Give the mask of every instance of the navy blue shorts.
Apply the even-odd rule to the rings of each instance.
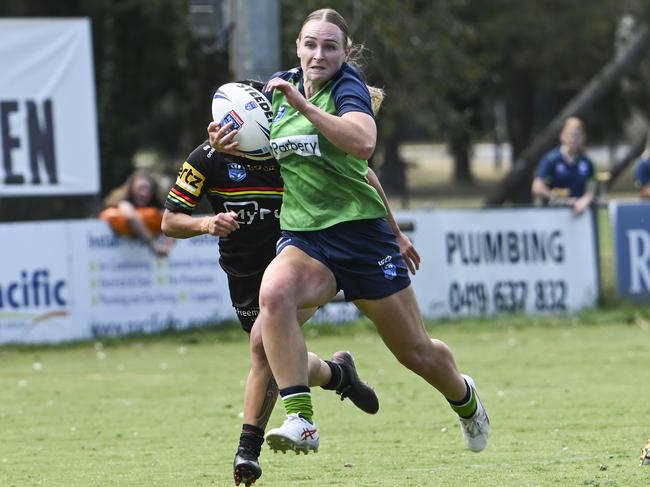
[[[400,253],[396,239],[385,218],[344,222],[322,230],[314,231],[283,231],[277,246],[278,254],[287,246],[295,246],[330,269],[336,278],[337,290],[343,290],[346,302],[361,299],[380,299],[391,295],[407,287],[411,282],[408,274],[408,270]]]

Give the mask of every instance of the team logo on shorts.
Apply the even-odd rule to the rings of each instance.
[[[397,269],[395,265],[391,263],[384,265],[382,269],[384,273],[384,277],[389,280],[394,280],[397,275]]]
[[[397,275],[397,267],[391,262],[393,258],[389,255],[377,262],[379,266],[381,266],[385,278],[389,280],[393,280]]]
[[[228,171],[228,175],[230,179],[236,182],[239,182],[245,179],[247,174],[245,168],[241,165],[237,163],[227,163]]]

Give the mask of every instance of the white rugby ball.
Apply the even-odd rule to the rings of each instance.
[[[236,149],[244,153],[249,158],[257,160],[273,158],[269,141],[272,116],[271,104],[261,92],[246,84],[238,83],[227,83],[218,88],[214,95],[212,103],[212,112],[213,120],[222,126],[233,121],[232,129],[239,130],[234,140],[240,142]]]

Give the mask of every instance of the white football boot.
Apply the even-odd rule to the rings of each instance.
[[[288,451],[302,452],[306,454],[310,451],[317,452],[319,445],[319,434],[316,425],[311,423],[296,413],[288,414],[288,416],[280,427],[268,431],[265,437],[267,443],[274,452],[281,451],[285,453]]]
[[[470,376],[462,374],[469,385],[473,390],[476,398],[477,409],[473,416],[469,418],[460,417],[460,426],[464,439],[466,447],[473,452],[481,452],[487,445],[490,429],[490,422],[486,411],[480,399],[474,380]]]
[[[642,452],[640,460],[640,465],[643,466],[650,466],[650,437],[642,450]]]

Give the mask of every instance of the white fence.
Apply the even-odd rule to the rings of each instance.
[[[116,237],[104,222],[95,220],[0,224],[0,233],[6,249],[0,258],[0,343],[43,343],[154,332],[170,328],[181,329],[235,319],[229,297],[225,275],[218,265],[217,240],[207,236],[178,241],[167,258],[154,257],[144,245],[130,239]],[[531,209],[409,211],[396,213],[398,220],[413,227],[409,233],[422,257],[422,267],[413,280],[423,314],[430,319],[518,312],[529,313],[572,312],[595,305],[598,297],[597,249],[591,213],[576,219],[567,208]],[[315,321],[345,322],[359,316],[351,303],[334,303],[320,309]]]

